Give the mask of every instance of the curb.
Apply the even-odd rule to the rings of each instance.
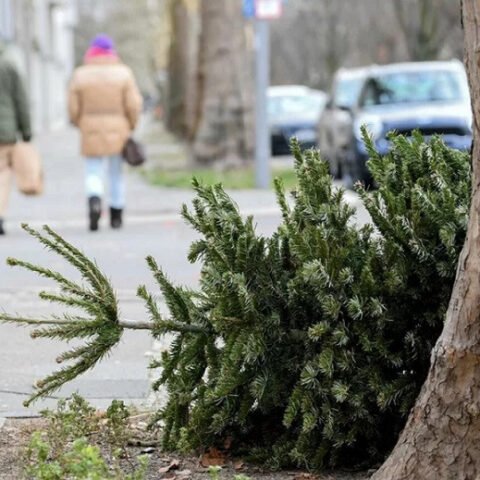
[[[1,431],[5,424],[7,420],[6,418],[0,417],[0,431]]]

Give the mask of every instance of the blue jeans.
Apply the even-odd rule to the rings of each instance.
[[[96,196],[102,198],[104,195],[104,174],[105,160],[109,161],[108,162],[109,190],[110,194],[110,207],[117,209],[123,209],[125,206],[125,184],[122,171],[123,163],[123,159],[119,154],[106,157],[85,157],[85,185],[87,197]]]

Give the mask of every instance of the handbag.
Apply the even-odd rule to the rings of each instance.
[[[43,179],[43,171],[41,158],[36,148],[29,142],[19,142],[14,145],[12,155],[12,166],[15,178],[16,184],[20,192],[26,195],[39,195],[43,193],[44,184]]]
[[[135,141],[131,136],[125,144],[122,151],[122,155],[125,161],[130,165],[135,167],[140,166],[144,164],[146,160],[145,150],[143,146],[139,142]]]

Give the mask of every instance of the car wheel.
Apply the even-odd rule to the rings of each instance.
[[[342,172],[342,168],[341,164],[337,159],[336,165],[333,172],[332,173],[333,177],[335,180],[339,180],[342,179],[343,175]]]

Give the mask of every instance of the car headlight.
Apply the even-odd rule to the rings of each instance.
[[[360,140],[362,139],[362,134],[361,130],[362,126],[365,126],[369,134],[376,140],[380,138],[383,132],[383,124],[381,120],[377,117],[373,116],[361,116],[355,120],[354,125],[354,134],[357,139]]]

